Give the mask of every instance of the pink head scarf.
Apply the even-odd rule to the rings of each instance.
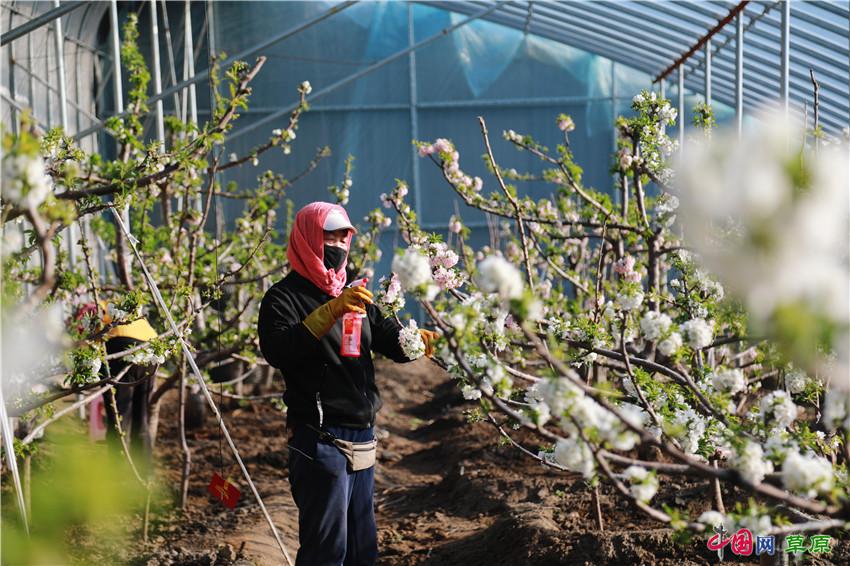
[[[330,211],[336,209],[348,220],[348,215],[342,206],[326,202],[318,201],[307,205],[298,211],[290,236],[287,254],[291,267],[298,273],[309,280],[324,292],[335,297],[341,293],[346,281],[346,274],[347,256],[339,270],[327,269],[324,264],[324,239],[323,228],[326,217]],[[349,230],[345,247],[349,251],[353,235],[355,230]]]

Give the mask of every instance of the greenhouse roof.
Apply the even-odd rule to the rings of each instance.
[[[498,6],[481,18],[596,53],[648,73],[657,78],[730,13],[739,3],[714,0],[697,2],[675,1],[654,2],[634,1],[579,1],[575,2],[529,1],[496,2],[485,0],[453,2],[421,2],[435,7],[471,15]],[[808,70],[813,70],[819,84],[820,120],[826,131],[840,133],[850,123],[850,2],[798,1],[790,2],[789,101],[792,109],[801,112],[806,102],[811,109],[814,90]],[[780,97],[782,73],[782,1],[752,1],[743,6],[744,54],[743,104],[745,109],[752,110]],[[712,39],[710,72],[712,99],[734,106],[736,87],[736,26],[734,20],[719,29]],[[704,92],[706,62],[705,49],[699,49],[684,62],[684,87],[697,93]],[[671,82],[678,80],[675,69],[666,79]]]

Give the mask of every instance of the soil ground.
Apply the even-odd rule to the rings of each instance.
[[[717,556],[706,549],[704,537],[696,536],[687,544],[674,544],[670,530],[648,519],[605,484],[601,487],[602,532],[595,525],[590,487],[579,477],[549,469],[512,447],[500,444],[498,432],[487,421],[468,424],[466,413],[476,405],[464,401],[450,377],[426,358],[406,365],[376,359],[376,376],[385,402],[378,419],[379,459],[376,469],[375,502],[381,565],[486,565],[613,564],[682,565],[718,563]],[[158,504],[155,508],[149,542],[120,549],[121,561],[137,565],[194,564],[284,564],[269,529],[225,445],[223,467],[220,463],[220,441],[215,421],[209,415],[205,427],[189,433],[193,464],[186,515]],[[297,510],[289,492],[284,415],[266,401],[239,406],[225,403],[225,420],[293,559],[297,550]],[[182,457],[177,440],[175,397],[164,400],[157,450],[159,477],[167,487],[165,499],[177,498]],[[653,504],[659,507],[666,503],[686,506],[695,514],[707,509],[711,500],[708,482],[685,482],[667,478]],[[207,484],[214,471],[233,478],[243,493],[235,510],[229,510],[206,493]],[[806,564],[850,564],[848,541],[837,542],[829,560],[806,557]],[[516,438],[534,451],[538,448],[534,439],[517,432]],[[755,560],[748,562],[727,554],[726,563],[759,563]],[[727,493],[727,504],[735,500],[736,493]],[[93,563],[91,552],[80,563]],[[81,549],[86,547],[85,537],[80,537]],[[99,563],[114,563],[107,557]]]

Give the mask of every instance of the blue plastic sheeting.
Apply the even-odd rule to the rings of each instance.
[[[316,101],[303,119],[291,156],[274,150],[261,157],[259,165],[226,173],[225,178],[250,188],[261,172],[270,169],[291,178],[304,168],[319,145],[330,145],[333,154],[310,175],[287,192],[297,208],[315,199],[331,200],[327,186],[341,182],[346,156],[355,155],[351,202],[346,207],[355,222],[380,205],[379,194],[390,191],[398,178],[407,181],[411,188],[408,199],[426,228],[443,232],[455,207],[473,228],[474,244],[488,243],[485,215],[465,206],[446,183],[436,165],[415,155],[412,138],[432,141],[438,137],[451,138],[460,152],[462,170],[485,179],[484,194],[499,190],[480,158],[485,151],[477,116],[485,116],[498,164],[539,175],[543,167],[539,159],[518,151],[501,137],[504,129],[531,134],[553,151],[564,140],[554,120],[562,111],[572,115],[578,128],[569,137],[579,163],[585,168],[585,182],[604,191],[611,188],[610,156],[614,146],[613,130],[614,108],[629,111],[630,98],[641,89],[651,87],[651,76],[585,50],[485,20],[476,20],[420,49]],[[268,62],[254,83],[251,110],[243,115],[236,129],[295,102],[297,84],[309,79],[314,92],[463,20],[465,16],[433,6],[392,2],[361,3],[267,50]],[[217,48],[232,54],[263,38],[327,9],[330,3],[221,3],[215,3]],[[224,150],[241,155],[267,139],[272,129],[286,125],[284,120],[235,137]],[[382,237],[383,258],[375,274],[387,273],[395,246],[403,245],[394,227]],[[539,180],[517,183],[519,192],[538,199],[551,194],[556,187]],[[230,202],[227,217],[232,218],[238,206]],[[413,21],[413,38],[407,23]],[[419,128],[413,132],[413,115]]]
[[[497,163],[539,176],[544,164],[501,139],[504,129],[530,134],[553,151],[564,140],[554,121],[562,111],[573,116],[577,127],[569,139],[588,186],[611,191],[610,159],[614,146],[613,121],[618,114],[629,114],[631,98],[690,46],[734,5],[726,2],[597,2],[504,2],[488,14],[314,101],[303,118],[291,156],[274,149],[261,157],[257,167],[246,166],[223,174],[223,181],[237,181],[243,190],[252,187],[262,172],[269,169],[290,178],[302,172],[320,145],[329,145],[333,153],[313,173],[286,191],[297,209],[313,200],[332,200],[327,187],[342,181],[345,158],[355,155],[351,202],[346,206],[355,223],[380,204],[379,195],[391,190],[398,178],[411,185],[408,199],[426,229],[443,232],[456,206],[465,222],[473,227],[472,246],[488,244],[489,234],[484,215],[461,204],[434,164],[417,156],[411,140],[451,139],[460,151],[463,171],[484,178],[484,194],[499,190],[480,158],[485,151],[477,116],[486,118]],[[269,61],[254,82],[250,110],[243,113],[223,151],[243,155],[268,139],[273,129],[287,126],[286,117],[240,134],[240,129],[297,102],[297,85],[308,79],[316,92],[459,23],[494,2],[363,2],[262,51]],[[811,94],[807,67],[813,66],[821,83],[821,120],[828,132],[837,133],[848,123],[848,3],[796,2],[792,5],[791,105],[800,109]],[[335,2],[215,2],[214,34],[218,52],[236,53],[328,10]],[[753,2],[746,8],[745,108],[749,111],[779,95],[778,16],[773,2]],[[734,119],[734,26],[717,34],[713,42],[713,103],[718,122]],[[693,106],[702,100],[704,54],[699,52],[686,65],[686,124]],[[384,257],[376,269],[376,277],[388,272],[394,248],[403,245],[394,225],[381,239]],[[538,199],[551,194],[556,188],[540,180],[516,182],[519,193]],[[667,97],[675,100],[678,96],[675,73],[666,84]],[[223,200],[227,221],[231,222],[240,205]],[[208,99],[200,92],[201,118],[208,116]],[[179,12],[171,15],[172,29],[183,25]],[[281,209],[279,233],[287,233]],[[196,13],[195,28],[203,19]]]

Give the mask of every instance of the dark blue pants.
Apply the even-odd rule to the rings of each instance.
[[[319,441],[316,432],[303,425],[296,425],[289,442],[289,478],[294,500],[299,510],[299,548],[295,566],[350,566],[373,565],[377,559],[377,537],[373,503],[374,479],[374,467],[354,472],[348,472],[346,458],[334,445]],[[343,440],[358,442],[371,440],[374,436],[374,428],[354,429],[342,427],[325,426],[324,430]]]

